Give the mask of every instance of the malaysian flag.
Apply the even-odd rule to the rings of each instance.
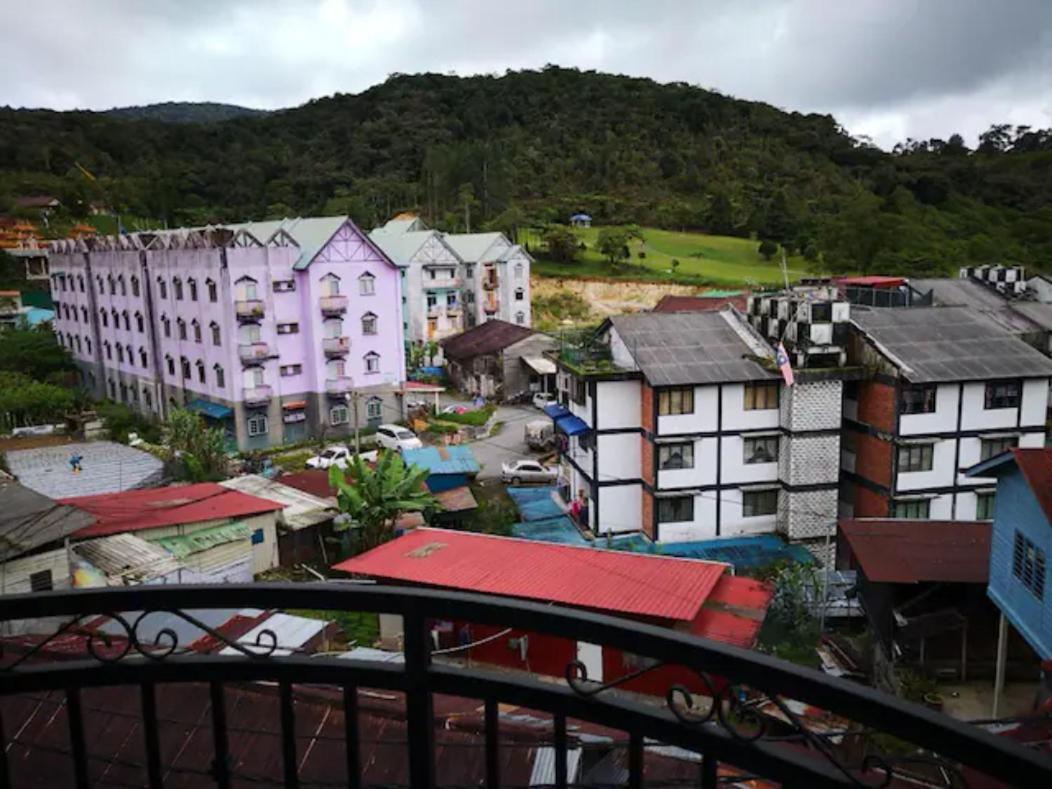
[[[776,362],[785,382],[786,387],[794,385],[794,374],[791,365],[790,360],[782,342],[780,342],[777,348],[776,358]]]

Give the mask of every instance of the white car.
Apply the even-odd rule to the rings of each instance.
[[[348,448],[344,446],[333,445],[323,450],[320,454],[310,458],[306,462],[306,467],[312,469],[327,469],[334,465],[345,469],[353,456],[353,452]]]
[[[560,473],[558,467],[545,466],[537,461],[528,459],[523,459],[502,464],[502,481],[516,485],[523,483],[550,483],[557,480]]]
[[[401,426],[392,424],[379,425],[376,431],[376,441],[381,447],[397,451],[408,449],[417,449],[423,446],[421,440],[411,431]]]
[[[532,397],[532,403],[537,409],[542,409],[556,400],[555,394],[546,392],[535,392]]]

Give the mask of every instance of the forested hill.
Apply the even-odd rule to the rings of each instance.
[[[848,136],[832,117],[794,113],[684,85],[550,67],[498,77],[398,76],[358,95],[338,95],[279,112],[200,124],[131,119],[94,113],[0,110],[0,200],[27,193],[56,193],[69,207],[100,201],[130,214],[167,220],[171,224],[346,211],[367,228],[398,210],[417,209],[438,226],[458,230],[468,203],[474,229],[484,224],[500,228],[565,220],[571,211],[586,210],[600,223],[634,223],[769,238],[821,256],[830,269],[922,274],[974,262],[1017,261],[1031,266],[1052,265],[1052,132],[996,126],[973,152],[957,138],[910,143],[889,154]],[[81,174],[78,164],[96,176],[94,182]]]
[[[164,102],[147,105],[120,107],[107,110],[103,114],[119,118],[143,120],[154,120],[177,123],[206,123],[227,120],[238,117],[263,114],[267,111],[228,104],[209,102]]]

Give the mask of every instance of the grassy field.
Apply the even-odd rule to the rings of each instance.
[[[783,281],[778,256],[767,262],[758,252],[759,241],[741,238],[643,228],[644,241],[632,240],[629,245],[632,259],[623,265],[612,267],[595,248],[600,228],[575,228],[575,232],[586,247],[575,264],[565,264],[543,259],[543,253],[535,253],[538,259],[531,271],[542,276],[594,277],[607,279],[648,280],[704,285],[708,284],[742,286],[777,285]],[[790,280],[796,280],[810,273],[807,261],[798,256],[789,256],[788,263]],[[539,238],[530,237],[531,249],[540,250]],[[672,262],[675,258],[680,264],[673,269]],[[639,257],[640,252],[646,253],[644,258]]]

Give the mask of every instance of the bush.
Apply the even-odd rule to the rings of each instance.
[[[759,254],[769,261],[778,251],[778,245],[774,242],[768,239],[764,239],[760,244],[758,248]]]
[[[479,409],[467,411],[461,414],[452,413],[450,414],[442,414],[440,418],[444,421],[449,422],[477,427],[482,426],[490,419],[495,410],[495,405],[489,404]]]
[[[128,443],[130,433],[135,433],[140,438],[148,443],[155,444],[159,443],[162,435],[161,426],[157,421],[150,419],[131,408],[123,404],[107,400],[97,405],[95,410],[102,419],[112,438],[123,443]]]

